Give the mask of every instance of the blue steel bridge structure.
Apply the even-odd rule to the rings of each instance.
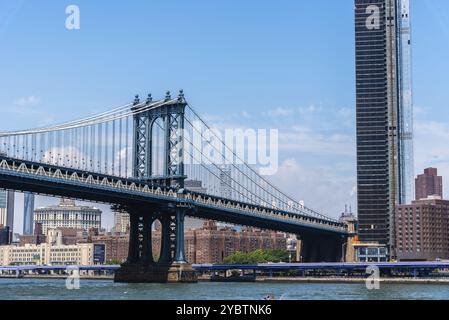
[[[164,99],[154,101],[150,95],[142,102],[137,95],[133,102],[106,112],[74,121],[47,127],[9,132],[0,132],[0,188],[43,195],[57,196],[109,204],[117,210],[122,210],[130,213],[130,242],[128,259],[116,273],[116,280],[134,282],[194,281],[193,270],[186,260],[184,250],[184,220],[187,216],[296,234],[301,241],[302,262],[325,262],[340,261],[344,244],[351,234],[345,224],[317,212],[296,201],[275,186],[266,178],[260,175],[254,167],[249,165],[208,126],[187,102],[181,90],[177,97],[172,98],[168,91]],[[161,248],[158,261],[154,261],[152,249],[152,225],[158,219],[162,225]],[[193,192],[184,186],[186,180],[202,181],[204,192]],[[204,146],[217,153],[213,157],[205,151]]]

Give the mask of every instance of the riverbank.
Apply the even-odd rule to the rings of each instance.
[[[35,279],[48,280],[55,279],[53,280],[63,279],[67,279],[68,275],[24,275],[19,277],[15,276],[0,275],[0,279]],[[112,276],[80,276],[79,279],[82,280],[106,280],[110,281],[114,279],[114,278],[113,274]]]
[[[297,277],[278,277],[274,278],[266,277],[258,277],[254,282],[263,283],[281,283],[285,282],[290,283],[323,283],[346,284],[355,284],[366,283],[367,278],[346,278],[342,277],[320,278],[309,277],[305,278]],[[380,283],[387,284],[434,284],[449,285],[449,278],[384,278],[379,279]]]
[[[326,278],[312,277],[258,277],[254,280],[250,281],[237,281],[229,280],[219,281],[221,282],[234,283],[232,282],[263,283],[271,284],[280,283],[318,283],[341,284],[362,284],[366,283],[367,278],[360,278],[330,277]],[[439,285],[449,285],[449,278],[381,278],[379,281],[384,284],[419,284],[428,285],[432,284]],[[67,279],[67,275],[25,275],[21,277],[9,276],[2,275],[0,279],[37,279],[35,280]],[[80,280],[92,280],[113,281],[114,277],[112,274],[107,276],[80,276]],[[201,277],[197,280],[200,282],[216,282],[207,277]]]

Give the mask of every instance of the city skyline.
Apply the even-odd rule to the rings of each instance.
[[[442,0],[286,0],[282,2],[185,0],[124,2],[0,0],[0,101],[0,265],[0,300],[106,300],[178,300],[175,315],[276,315],[269,310],[276,305],[260,300],[404,300],[449,299],[449,292],[441,286],[449,283],[449,190],[443,186],[449,182],[449,118],[447,81],[449,41],[449,2]],[[247,304],[220,302],[220,309],[206,306],[216,299],[255,301]]]
[[[271,34],[266,27],[259,30],[245,27],[246,35],[254,35],[257,46],[249,48],[243,41],[243,37],[238,37],[232,60],[238,64],[240,72],[227,73],[220,68],[225,80],[212,74],[216,81],[205,96],[201,89],[207,74],[205,67],[195,64],[188,66],[181,61],[181,56],[175,53],[176,45],[168,46],[167,50],[173,50],[172,59],[163,61],[168,69],[176,67],[186,71],[193,66],[199,68],[201,77],[191,80],[191,72],[182,74],[175,82],[188,91],[191,102],[215,123],[224,122],[219,126],[244,126],[250,125],[282,127],[280,153],[282,159],[279,174],[273,178],[276,184],[284,184],[296,200],[305,200],[307,205],[336,217],[347,202],[355,208],[355,153],[353,95],[354,91],[353,40],[353,8],[352,1],[343,4],[330,2],[319,5],[329,7],[322,18],[326,25],[320,26],[315,35],[321,35],[321,42],[313,41],[304,34],[300,34],[300,41],[292,43],[279,34],[287,31],[287,36],[317,19],[318,9],[305,4],[297,5],[290,3],[290,9],[297,8],[301,18],[289,23],[278,20]],[[447,156],[441,144],[447,129],[445,112],[441,102],[446,100],[442,90],[432,95],[442,84],[436,81],[435,88],[430,88],[425,83],[443,73],[446,66],[430,68],[434,63],[421,58],[432,48],[446,45],[436,43],[435,39],[438,35],[443,36],[447,27],[432,28],[442,18],[429,22],[425,18],[424,14],[443,15],[444,10],[434,10],[435,6],[443,7],[447,4],[436,2],[432,4],[412,1],[414,50],[415,98],[417,109],[417,158],[416,171],[421,171],[425,167],[437,165],[446,181],[448,175]],[[19,93],[16,89],[0,95],[0,103],[13,119],[25,124],[34,122],[24,111],[38,112],[40,120],[45,118],[43,114],[53,116],[47,122],[54,122],[56,118],[55,100],[64,101],[58,111],[67,120],[77,118],[69,104],[80,104],[79,112],[85,108],[94,108],[99,111],[111,101],[124,101],[139,88],[141,94],[151,91],[156,92],[160,86],[173,87],[169,79],[163,76],[163,68],[156,67],[151,61],[143,69],[159,79],[165,79],[159,84],[152,80],[142,80],[145,84],[135,85],[141,77],[131,65],[129,70],[112,65],[116,54],[109,53],[110,60],[101,65],[113,73],[132,73],[134,77],[129,86],[119,94],[110,92],[107,88],[91,92],[69,76],[68,80],[81,90],[74,92],[61,88],[49,77],[53,90],[38,86],[33,88],[33,79],[43,73],[39,64],[24,72],[29,74],[29,79]],[[93,19],[100,16],[97,6],[80,1],[83,23],[79,34],[70,34],[64,29],[60,31],[49,22],[40,22],[37,16],[30,22],[42,23],[42,28],[56,28],[45,35],[48,41],[61,40],[70,50],[53,62],[58,65],[65,59],[71,59],[75,65],[87,66],[89,60],[76,59],[76,55],[82,56],[86,52],[85,39],[94,40],[103,27]],[[6,42],[14,35],[29,31],[26,22],[31,13],[46,11],[49,18],[57,18],[57,9],[44,5],[40,8],[34,8],[34,4],[24,2],[17,16],[11,16],[10,25],[1,27],[0,36]],[[287,58],[288,65],[272,59],[256,50],[264,43],[260,37],[267,34],[272,36],[267,38],[278,45],[285,43],[296,55],[284,55],[270,51],[276,57]],[[304,63],[307,53],[303,53],[301,43],[307,43],[322,66],[316,69],[318,74],[327,76],[317,78]],[[217,38],[207,38],[215,45],[229,45],[234,43],[228,36],[244,22],[237,19],[237,26],[226,31],[220,29]],[[229,81],[234,78],[248,83],[257,69],[264,81],[258,80],[257,85],[239,89],[229,87]],[[207,65],[213,57],[224,62],[228,61],[217,50],[199,51],[191,45],[188,51],[191,55],[200,54],[210,58],[203,61]],[[235,96],[236,103],[226,107],[227,114],[219,110],[225,107],[220,98],[229,94]],[[104,216],[106,228],[112,227],[113,215],[106,207]],[[18,199],[15,227],[23,225],[20,219],[21,198],[19,194]],[[331,36],[325,28],[337,21],[341,23]],[[29,61],[42,61],[39,42],[35,42],[37,55]],[[332,54],[337,55],[343,63],[338,67],[328,59]],[[42,206],[58,201],[38,198],[35,206]],[[153,5],[153,10],[175,10],[171,5]],[[429,40],[425,37],[425,30],[437,29],[437,34]],[[283,75],[286,80],[280,85],[274,85],[274,77]],[[2,2],[3,15],[12,13],[6,2]],[[119,3],[111,6],[114,17],[118,17]],[[107,26],[119,34],[123,24]],[[221,4],[222,13],[226,16],[230,14],[228,6]],[[51,68],[50,72],[56,80],[63,76]],[[279,102],[275,102],[261,91],[271,92]],[[288,68],[289,63],[292,69],[303,70],[303,75],[299,76]],[[129,13],[144,4],[135,4],[125,11]],[[94,46],[93,54],[100,55],[106,53]],[[76,71],[78,79],[82,74],[89,75],[88,70]],[[175,36],[174,30],[164,30],[165,35]],[[193,36],[189,33],[184,33],[183,43]],[[250,63],[249,54],[261,57]],[[192,15],[195,8],[180,7],[185,10]],[[285,9],[279,9],[279,17],[287,14]],[[242,5],[243,13],[249,11],[249,5]],[[138,42],[139,26],[135,26],[136,37]],[[263,90],[266,85],[273,85],[272,90]],[[436,109],[441,116],[436,119],[433,115]],[[312,183],[317,186],[312,191],[307,186]],[[107,38],[102,40],[112,46],[111,39]],[[312,85],[324,90],[309,90]],[[431,134],[435,137],[430,145],[428,141]],[[256,19],[254,28],[263,22]],[[12,71],[10,67],[5,66],[6,74]],[[262,9],[268,10],[271,5],[264,5]],[[214,10],[206,5],[203,10]],[[19,45],[25,48],[26,44],[19,41]],[[210,25],[215,26],[212,21],[204,21]],[[127,44],[131,39],[121,38]],[[109,78],[109,84],[118,86]],[[73,101],[62,99],[61,94]],[[425,148],[430,148],[430,153],[424,152]],[[10,123],[2,123],[6,129]],[[426,67],[434,72],[425,72]],[[159,58],[160,51],[154,53]],[[426,47],[421,45],[425,39]],[[273,67],[279,67],[276,73]],[[306,77],[311,83],[307,85]]]

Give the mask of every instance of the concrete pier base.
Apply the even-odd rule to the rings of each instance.
[[[115,272],[114,281],[124,283],[196,283],[198,280],[197,275],[190,264],[183,264],[174,263],[170,264],[156,264],[152,265],[136,264],[123,264],[120,269]]]

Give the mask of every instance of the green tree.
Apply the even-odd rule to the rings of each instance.
[[[252,252],[246,253],[241,252],[237,252],[225,258],[223,261],[224,264],[253,264],[273,262],[273,263],[284,262],[289,262],[289,254],[287,250],[278,249],[272,250],[265,250],[259,249]]]

